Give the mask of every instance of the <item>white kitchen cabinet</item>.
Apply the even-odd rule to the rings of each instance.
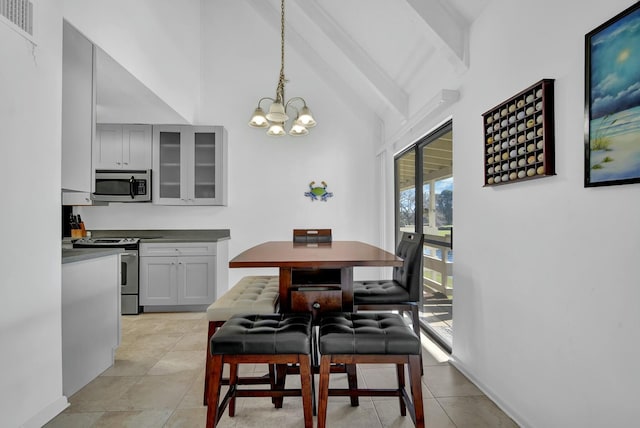
[[[158,243],[156,244],[140,244],[140,303],[147,310],[159,306],[170,307],[191,305],[208,306],[215,300],[216,288],[216,243],[184,243],[178,244]]]
[[[227,177],[226,130],[219,126],[207,126],[153,125],[153,177],[152,196],[153,203],[167,205],[226,205],[227,197]]]
[[[139,266],[140,270],[140,306],[157,305],[177,305],[177,259],[174,257],[140,257],[140,262]]]
[[[96,124],[96,136],[93,146],[93,169],[106,169],[145,170],[152,168],[152,126],[140,124]]]
[[[90,193],[92,192],[91,145],[95,120],[94,102],[95,98],[94,47],[92,43],[65,21],[63,27],[62,93],[61,152],[61,185],[63,192],[67,191],[81,192],[85,194],[73,201],[78,204],[91,205]],[[72,203],[66,200],[63,193],[63,203],[71,206]]]

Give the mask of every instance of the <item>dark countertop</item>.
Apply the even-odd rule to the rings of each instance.
[[[73,262],[84,261],[101,257],[109,256],[119,254],[125,250],[118,248],[106,248],[66,249],[62,248],[62,264],[71,263]]]
[[[141,243],[170,243],[193,242],[216,242],[230,239],[230,229],[197,229],[195,230],[161,229],[159,230],[91,230],[92,237],[137,237],[141,239]]]

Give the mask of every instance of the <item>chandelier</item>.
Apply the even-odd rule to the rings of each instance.
[[[295,118],[290,125],[289,135],[298,136],[309,134],[307,129],[317,125],[304,99],[300,97],[294,97],[285,102],[284,92],[284,88],[286,81],[284,73],[285,26],[285,0],[281,0],[281,66],[275,99],[270,97],[264,97],[259,100],[256,108],[249,122],[249,126],[257,128],[268,128],[267,134],[273,136],[281,136],[286,135],[287,131],[288,122],[290,118],[289,114],[294,114]],[[261,106],[262,102],[267,100],[272,101],[266,116]]]

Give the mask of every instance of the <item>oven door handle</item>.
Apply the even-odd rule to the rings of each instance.
[[[121,286],[126,286],[127,284],[127,277],[128,277],[127,273],[128,265],[125,261],[121,261]],[[121,256],[137,257],[137,253],[133,252],[134,253],[128,252],[119,253],[121,254]]]
[[[121,286],[126,286],[127,284],[127,263],[123,262],[121,262]]]

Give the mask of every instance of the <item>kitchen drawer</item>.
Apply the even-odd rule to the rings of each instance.
[[[202,255],[216,255],[216,248],[217,244],[212,242],[195,243],[141,243],[140,248],[140,256],[179,256]]]
[[[314,319],[319,313],[326,312],[338,312],[342,311],[342,290],[333,286],[317,286],[302,287],[291,290],[291,308],[293,312],[312,312]]]

